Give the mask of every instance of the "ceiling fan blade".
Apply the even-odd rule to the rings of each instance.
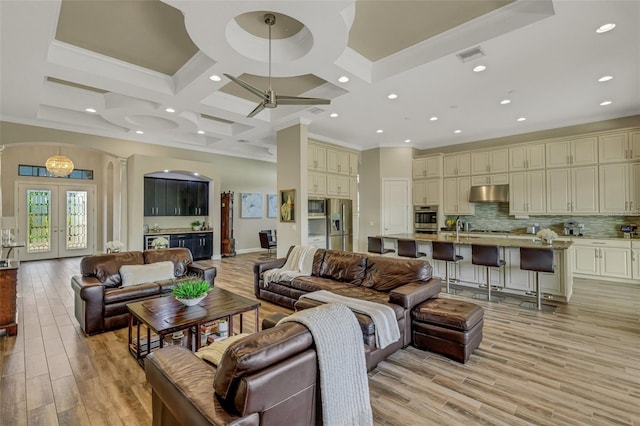
[[[282,105],[318,105],[322,104],[325,105],[330,104],[330,100],[321,98],[295,97],[297,96],[286,96],[276,95],[277,104]]]
[[[261,98],[261,99],[265,99],[265,94],[264,92],[237,78],[225,73],[224,75],[228,78],[248,91]]]
[[[264,102],[263,102],[259,104],[258,104],[254,110],[250,112],[247,116],[247,118],[250,118],[254,116],[260,112],[265,108]]]

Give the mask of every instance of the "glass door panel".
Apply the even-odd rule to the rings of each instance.
[[[52,202],[50,190],[27,190],[27,242],[26,246],[27,253],[36,253],[49,252],[51,249],[51,206]]]
[[[82,249],[86,249],[88,245],[87,242],[87,191],[66,191],[66,219],[65,246],[66,250]]]

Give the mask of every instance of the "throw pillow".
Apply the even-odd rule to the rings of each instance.
[[[194,354],[197,356],[209,362],[217,367],[219,364],[225,351],[232,343],[245,337],[250,335],[247,333],[242,333],[235,335],[231,336],[224,340],[211,343],[210,345],[201,348]]]
[[[170,261],[166,261],[162,262],[140,265],[121,265],[120,272],[123,287],[145,283],[171,279],[174,278],[174,264]]]

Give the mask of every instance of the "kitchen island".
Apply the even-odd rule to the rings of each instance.
[[[507,264],[502,268],[489,268],[490,281],[493,289],[508,294],[525,296],[535,290],[535,276],[533,272],[520,269],[520,247],[550,248],[554,251],[555,273],[540,273],[540,282],[544,299],[567,303],[571,299],[573,278],[571,265],[573,256],[572,241],[568,240],[555,240],[551,246],[544,244],[532,235],[508,234],[476,234],[463,232],[459,234],[458,238],[453,234],[446,233],[438,234],[390,234],[381,236],[387,245],[396,244],[397,239],[412,239],[418,243],[419,251],[427,253],[428,258],[432,259],[432,252],[431,241],[455,242],[456,246],[456,253],[464,258],[450,268],[450,276],[461,286],[476,288],[486,283],[486,268],[471,264],[471,245],[494,245],[500,247],[501,257]],[[437,260],[430,260],[433,266],[433,272],[435,276],[444,277],[445,263]]]

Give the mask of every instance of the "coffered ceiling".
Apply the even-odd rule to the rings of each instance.
[[[308,123],[311,136],[360,150],[384,146],[410,146],[423,149],[640,114],[640,1],[636,0],[399,1],[366,0],[306,1],[74,0],[23,1],[1,0],[0,5],[0,120],[205,151],[275,161],[275,130],[297,122]],[[266,12],[276,14],[272,48],[272,86],[277,94],[329,98],[331,105],[301,106],[281,105],[247,118],[259,100],[223,76],[224,72],[265,90],[268,86],[268,28],[263,19]],[[595,29],[605,23],[616,23],[614,30],[599,35]],[[478,64],[487,67],[481,73],[472,71]],[[614,77],[604,83],[597,80],[606,74]],[[339,77],[346,76],[350,81],[341,84]]]

